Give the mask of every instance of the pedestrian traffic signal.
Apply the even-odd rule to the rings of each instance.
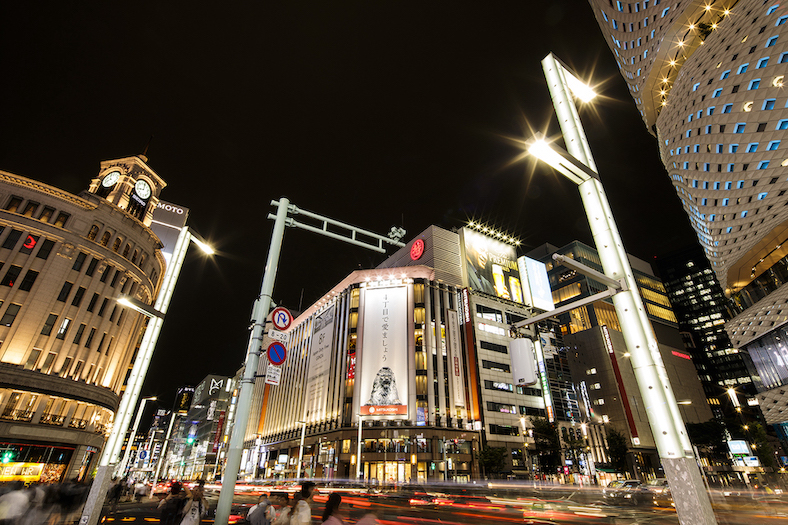
[[[2,459],[1,459],[3,464],[6,464],[14,460],[15,456],[15,452],[14,452],[10,450],[6,450],[2,455]]]

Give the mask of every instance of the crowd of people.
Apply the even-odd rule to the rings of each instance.
[[[46,484],[30,483],[26,485],[21,481],[15,481],[0,485],[0,525],[54,525],[75,523],[79,519],[78,515],[88,495],[89,486],[74,480],[57,484]]]

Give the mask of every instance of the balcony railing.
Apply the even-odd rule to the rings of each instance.
[[[43,424],[55,426],[62,426],[66,417],[62,415],[44,414],[40,418],[40,423]]]
[[[28,422],[32,419],[34,412],[29,410],[16,409],[18,410],[9,410],[4,412],[0,418],[7,420],[22,421]]]
[[[69,423],[69,427],[77,429],[85,429],[87,426],[89,422],[88,420],[84,419],[73,418]]]

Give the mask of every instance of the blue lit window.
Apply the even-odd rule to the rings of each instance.
[[[741,180],[737,182],[737,189],[742,189],[744,186],[744,180]]]
[[[788,20],[788,15],[786,15],[778,18],[777,23],[776,21],[775,26],[779,26],[785,24],[786,20]]]
[[[716,151],[718,153],[723,153],[723,144],[717,144]]]
[[[738,148],[738,144],[730,144],[729,149],[729,153],[736,153]]]
[[[741,217],[743,218],[747,216],[749,211],[745,210],[741,212]]]
[[[779,140],[773,140],[775,141],[770,141],[767,148],[768,151],[772,151],[777,150],[779,146],[781,141]]]
[[[737,74],[741,74],[747,71],[749,64],[750,63],[745,63],[738,67]]]
[[[704,171],[708,172],[710,169],[710,164],[708,163],[704,163],[704,167],[703,171]],[[707,184],[704,184],[704,187],[707,188]]]
[[[723,107],[723,113],[731,113],[732,108],[732,104],[725,104]]]
[[[734,132],[735,133],[744,133],[745,128],[746,124],[744,123],[738,123],[735,125]]]
[[[701,205],[703,206],[706,206],[707,204],[707,198],[703,198],[701,201]]]
[[[764,67],[768,64],[769,58],[770,57],[765,57],[761,59],[757,62],[756,70]]]
[[[711,125],[707,125],[705,129],[705,133],[708,134],[710,134],[712,131],[712,127]]]
[[[714,223],[716,216],[715,214],[711,214],[709,217],[709,219],[712,223],[713,221]]]
[[[751,80],[748,86],[748,90],[757,90],[759,86],[761,79],[754,79],[752,80]]]
[[[714,106],[710,106],[712,107],[707,108],[707,115],[709,116],[713,115],[714,111],[715,111],[715,107]]]
[[[728,78],[729,74],[730,74],[731,70],[727,70],[723,72],[720,78],[720,80],[724,80],[724,79]]]
[[[685,154],[689,153],[690,148],[688,144],[687,146],[685,146],[684,152]]]
[[[732,163],[728,164],[727,169],[728,172],[733,172],[734,170],[734,165],[735,164]],[[729,189],[728,187],[727,189]]]
[[[778,35],[777,35],[770,37],[767,41],[765,47],[771,47],[775,45],[778,38]]]
[[[762,110],[771,110],[773,109],[776,102],[776,99],[767,99],[763,101]]]
[[[778,122],[776,129],[779,130],[784,130],[788,129],[788,119],[783,119]]]
[[[672,148],[670,151],[670,156],[673,156],[674,155],[674,151]]]
[[[719,190],[720,188],[720,183],[721,182],[718,181],[714,182],[714,188],[715,190]]]
[[[766,14],[769,15],[774,13],[779,6],[779,3],[772,6],[768,9]]]
[[[730,181],[726,181],[725,185],[725,189],[728,190],[732,189],[732,182]]]
[[[726,233],[731,233],[732,231],[732,227],[727,227],[726,229]]]
[[[683,165],[683,169],[688,170],[689,168],[689,163],[688,161],[684,161]],[[695,187],[697,187],[696,185]]]
[[[667,14],[670,9],[670,7],[668,7],[664,9],[661,14],[661,18],[662,18]]]
[[[606,22],[609,21],[607,16],[604,10],[602,10],[602,15],[604,19]]]
[[[698,180],[693,180],[692,185],[693,188],[698,188]]]
[[[728,206],[729,200],[728,198],[724,198],[722,201],[722,206]]]
[[[717,88],[719,89],[714,90],[712,97],[713,98],[717,98],[721,95],[722,91],[722,88]]]
[[[695,115],[691,113],[691,114],[688,115],[688,117],[687,122],[691,122],[694,116]]]
[[[700,83],[698,82],[693,85],[692,91],[697,91],[697,90],[700,85]]]
[[[699,144],[695,144],[693,148],[693,150],[695,153],[699,153],[700,151],[700,146]]]
[[[746,152],[750,153],[752,152],[756,152],[758,148],[759,144],[760,143],[749,143],[747,147],[747,148]]]
[[[703,110],[699,110],[696,115],[696,118],[701,118],[703,114]]]
[[[686,131],[686,138],[689,138],[691,135],[691,129]]]
[[[770,161],[766,160],[759,162],[759,163],[757,167],[758,170],[766,169],[769,165]]]
[[[615,19],[611,19],[612,21],[612,25],[617,31],[618,27],[618,23]]]
[[[779,58],[779,63],[783,63],[788,62],[788,52],[785,52],[781,54]]]

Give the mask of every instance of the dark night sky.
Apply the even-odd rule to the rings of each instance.
[[[0,10],[0,96],[0,168],[79,194],[97,172],[99,161],[140,153],[152,134],[148,164],[169,183],[160,198],[191,208],[189,224],[221,251],[212,262],[190,249],[142,393],[172,400],[176,386],[195,383],[210,373],[232,375],[244,361],[252,302],[258,293],[271,235],[270,200],[285,196],[298,206],[384,235],[394,224],[408,229],[406,241],[433,223],[449,229],[478,218],[518,236],[528,248],[548,242],[559,246],[576,239],[592,243],[575,185],[531,161],[512,162],[522,151],[515,141],[540,130],[559,133],[539,61],[551,50],[585,78],[593,78],[604,97],[581,114],[627,250],[646,261],[694,241],[693,233],[660,163],[654,138],[647,133],[585,1],[553,0],[547,2],[290,2],[238,5],[201,2],[103,3],[92,8],[72,3],[6,2]],[[375,267],[384,256],[302,231],[287,230],[274,299],[287,307],[308,306],[353,269]]]

